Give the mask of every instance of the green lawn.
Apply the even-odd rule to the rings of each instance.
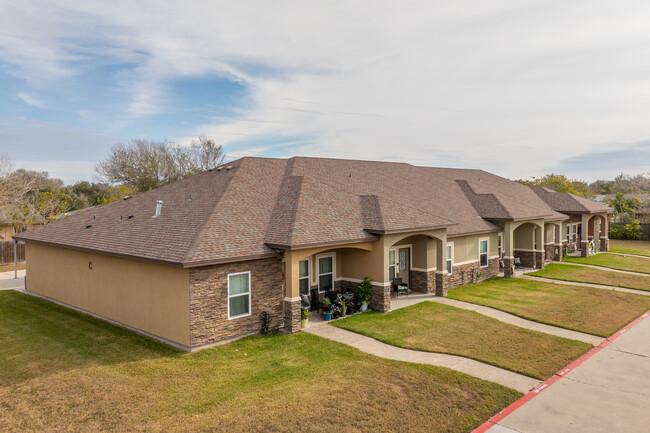
[[[528,274],[529,275],[568,281],[592,283],[650,291],[650,276],[626,274],[618,272],[571,265],[555,264],[547,264],[544,269]]]
[[[595,265],[609,268],[650,274],[650,258],[637,257],[633,256],[624,256],[616,254],[601,253],[588,257],[564,257],[561,261],[583,264]]]
[[[547,378],[592,348],[592,345],[510,325],[472,311],[465,310],[433,302],[423,302],[412,306],[396,310],[386,314],[369,313],[346,318],[333,322],[336,326],[368,336],[392,345],[416,350],[454,354],[474,359],[543,380]]]
[[[610,248],[611,252],[627,254],[633,254],[646,256],[650,256],[650,241],[630,240],[626,240],[610,239]]]
[[[365,354],[353,348],[305,333],[248,338],[191,354],[182,353],[134,333],[42,300],[12,291],[0,292],[0,408],[3,431],[309,431],[320,432],[343,431],[381,431],[468,432],[521,396],[517,391],[447,369],[391,361]]]
[[[450,298],[491,307],[531,320],[605,337],[612,335],[624,326],[645,312],[650,308],[650,297],[626,293],[593,288],[541,282],[519,278],[493,278],[482,283],[449,290],[448,294]]]

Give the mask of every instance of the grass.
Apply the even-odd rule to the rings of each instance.
[[[611,252],[626,254],[633,254],[646,256],[650,257],[650,241],[630,240],[626,240],[610,239],[610,248]]]
[[[628,274],[586,267],[558,264],[548,264],[542,270],[527,274],[541,277],[567,281],[592,283],[650,291],[650,276]]]
[[[561,260],[568,262],[592,265],[627,271],[631,271],[650,274],[650,259],[648,258],[629,256],[625,256],[614,254],[600,253],[589,257],[565,257]]]
[[[248,338],[191,354],[185,354],[129,331],[27,295],[7,290],[0,293],[0,404],[3,431],[274,431],[382,431],[463,432],[471,430],[521,396],[517,391],[447,369],[387,360],[363,353],[353,348],[305,333]]]
[[[474,312],[433,302],[423,302],[385,314],[370,313],[346,318],[334,322],[336,326],[368,336],[392,345],[415,350],[444,353],[468,357],[529,376],[544,380],[592,348],[592,345],[510,325]]]
[[[609,337],[650,308],[650,297],[639,295],[593,288],[541,282],[519,278],[506,279],[502,278],[493,278],[482,283],[449,290],[447,297],[494,308],[531,320],[604,337]]]

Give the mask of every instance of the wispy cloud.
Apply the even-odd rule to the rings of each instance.
[[[114,66],[113,82],[98,82],[96,86],[113,86],[120,112],[118,121],[141,126],[139,132],[156,136],[163,125],[147,123],[148,119],[170,112],[171,83],[176,79],[214,77],[240,83],[247,91],[237,102],[213,100],[217,109],[211,118],[178,125],[179,137],[206,134],[225,144],[232,154],[286,155],[291,152],[312,155],[409,161],[418,164],[455,165],[484,168],[513,178],[539,175],[558,167],[558,161],[588,156],[600,150],[598,143],[642,142],[650,137],[649,115],[650,81],[650,29],[645,22],[650,13],[650,2],[631,0],[623,7],[609,1],[508,0],[456,2],[423,0],[355,2],[333,1],[317,4],[299,1],[184,2],[153,0],[134,2],[119,0],[93,2],[70,0],[64,6],[42,1],[4,3],[0,9],[0,59],[35,89],[48,83],[74,80],[105,66]]]
[[[20,92],[16,94],[17,97],[27,104],[38,108],[44,108],[46,104],[42,101],[28,94],[23,92]]]

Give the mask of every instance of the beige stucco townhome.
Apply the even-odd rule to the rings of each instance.
[[[267,312],[270,327],[292,332],[299,331],[301,293],[353,287],[365,277],[373,279],[371,307],[381,312],[390,310],[392,280],[399,277],[414,291],[445,295],[448,289],[492,277],[501,272],[510,277],[516,256],[525,266],[543,268],[546,259],[560,260],[562,246],[585,251],[594,240],[600,250],[607,250],[607,206],[567,194],[529,187],[483,171],[412,166],[408,164],[314,158],[269,159],[245,157],[210,171],[28,231],[19,236],[26,242],[27,291],[137,330],[189,351],[259,332],[262,312]]]

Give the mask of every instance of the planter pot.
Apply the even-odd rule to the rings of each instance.
[[[306,328],[308,325],[308,319],[301,319],[301,328]]]
[[[324,320],[326,321],[330,321],[332,318],[332,314],[331,312],[329,313],[324,313]]]
[[[365,302],[363,302],[360,308],[361,313],[362,312],[365,312],[367,310],[368,306],[369,305]]]

